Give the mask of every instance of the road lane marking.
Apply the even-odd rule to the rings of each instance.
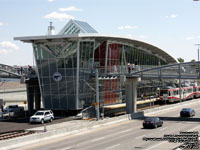
[[[169,127],[163,127],[165,128],[161,128],[160,131],[167,129]]]
[[[60,150],[68,150],[74,148],[72,147],[65,147],[67,148],[59,149]]]
[[[111,149],[120,145],[121,144],[117,144],[106,148],[106,150]]]
[[[126,129],[128,130],[124,130],[118,133],[123,133],[131,131],[133,129]]]
[[[144,135],[140,136],[135,138],[135,139],[139,139],[145,137],[147,135]]]
[[[194,129],[200,128],[200,126],[198,126],[193,128],[189,130],[187,131],[189,132],[196,130]]]
[[[123,121],[128,121],[128,118],[124,118],[126,119],[117,120],[112,122],[105,123],[104,125],[111,125],[117,123],[119,123]]]
[[[98,138],[91,140],[91,142],[99,141],[100,140],[105,139],[105,137],[102,137]]]

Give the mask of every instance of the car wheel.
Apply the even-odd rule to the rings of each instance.
[[[49,121],[52,122],[53,120],[51,117]]]
[[[42,118],[41,123],[42,124],[44,124],[44,120]]]
[[[154,125],[155,128],[157,128],[157,125]]]

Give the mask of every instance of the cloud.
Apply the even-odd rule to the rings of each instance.
[[[137,26],[133,26],[127,25],[125,26],[121,26],[117,28],[120,30],[129,29],[133,29],[137,28]]]
[[[61,21],[64,21],[66,19],[74,19],[74,17],[65,13],[61,13],[53,12],[44,16],[45,19],[57,19]]]
[[[13,43],[9,41],[3,41],[1,42],[0,43],[0,54],[6,54],[11,53],[15,50],[18,50],[20,48],[18,46]]]
[[[178,14],[172,14],[168,16],[166,16],[164,17],[169,18],[173,19],[178,17]]]
[[[145,35],[135,36],[131,35],[133,34],[128,34],[125,36],[130,38],[137,39],[143,39],[143,40],[148,38],[149,37]]]
[[[184,39],[188,40],[193,40],[200,39],[200,36],[189,36]]]
[[[82,9],[77,8],[74,6],[69,6],[71,7],[64,8],[60,8],[58,9],[62,12],[67,11],[82,11]]]
[[[196,38],[189,36],[191,37],[186,37],[186,40],[192,40]]]
[[[55,0],[48,0],[48,2],[53,2],[57,0]]]
[[[7,26],[8,24],[9,23],[0,22],[0,26]]]

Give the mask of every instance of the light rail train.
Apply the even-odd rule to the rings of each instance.
[[[200,96],[200,86],[190,86],[186,87],[182,87],[180,88],[174,87],[170,87],[162,88],[160,91],[159,96],[159,100],[165,102],[165,101],[168,102],[172,103],[178,101],[182,100],[182,101],[195,98],[199,98]]]

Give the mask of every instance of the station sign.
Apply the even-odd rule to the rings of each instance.
[[[53,80],[56,82],[60,82],[62,80],[62,76],[60,72],[55,72],[53,75]]]

